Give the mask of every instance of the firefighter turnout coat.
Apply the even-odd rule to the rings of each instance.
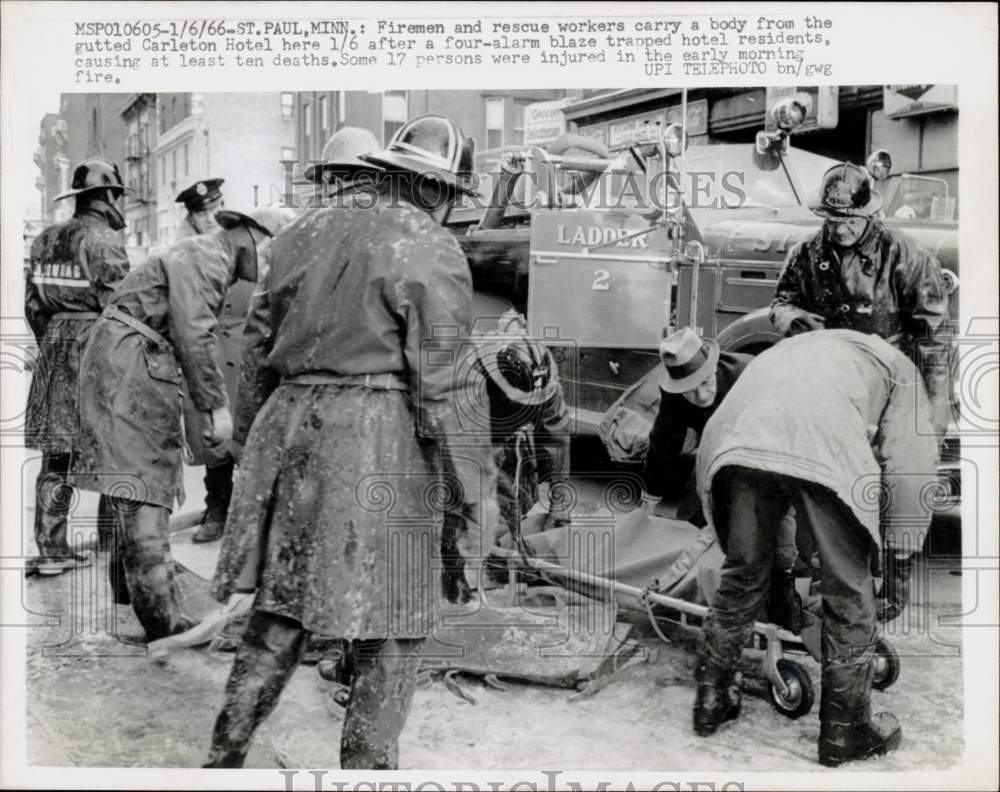
[[[79,429],[78,380],[80,360],[86,340],[98,316],[129,269],[126,251],[120,233],[112,229],[104,215],[94,210],[83,210],[67,221],[45,228],[32,245],[30,263],[26,273],[25,316],[39,346],[39,354],[28,397],[25,438],[25,446],[49,453],[70,453]]]
[[[78,486],[110,495],[172,508],[174,501],[183,502],[182,469],[182,379],[198,411],[206,412],[228,404],[223,377],[217,365],[219,316],[234,276],[235,258],[224,236],[214,234],[188,238],[151,257],[124,280],[94,329],[81,366],[81,415],[86,425],[74,459],[74,478]]]
[[[442,510],[461,513],[463,532],[458,541],[463,553],[481,554],[480,515],[489,447],[482,441],[460,448],[455,394],[464,387],[456,376],[455,353],[471,322],[471,276],[465,259],[453,236],[415,207],[368,195],[364,208],[313,209],[302,216],[273,241],[270,271],[255,294],[245,338],[244,375],[236,419],[236,440],[252,421],[240,463],[212,592],[222,602],[237,588],[257,588],[255,608],[292,618],[314,632],[341,638],[418,638],[429,634],[439,568],[438,554]]]

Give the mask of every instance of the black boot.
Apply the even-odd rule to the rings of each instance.
[[[342,769],[398,770],[398,741],[407,719],[416,685],[424,639],[414,639],[362,640],[353,642],[350,653],[350,693],[347,702],[341,736],[340,763]]]
[[[182,611],[178,603],[178,593],[174,578],[175,570],[171,557],[168,533],[169,513],[166,508],[149,504],[131,502],[121,506],[121,520],[125,528],[118,538],[117,557],[113,563],[122,565],[132,607],[145,630],[147,642],[183,632],[196,625],[196,621]],[[116,575],[112,572],[112,586]]]
[[[268,612],[254,611],[245,631],[226,685],[224,706],[216,721],[206,768],[242,768],[254,730],[273,710],[285,685],[298,665],[308,632],[297,622]]]
[[[872,659],[859,664],[833,663],[824,664],[822,676],[822,692],[820,713],[821,727],[818,749],[820,763],[825,766],[834,767],[850,761],[865,759],[890,752],[900,745],[901,728],[895,717],[888,713],[871,714],[870,698],[874,667]]]
[[[802,601],[795,587],[795,577],[792,570],[783,570],[773,569],[771,575],[770,589],[767,610],[769,621],[797,635],[802,629]]]
[[[234,470],[234,463],[230,461],[218,466],[206,468],[206,474],[204,478],[206,489],[206,507],[201,526],[192,536],[192,542],[201,543],[215,541],[221,538],[223,534],[232,493],[232,481]]]
[[[36,480],[36,492],[34,530],[35,541],[39,552],[38,558],[31,560],[27,572],[47,576],[54,576],[81,567],[89,566],[93,559],[91,554],[84,552],[76,553],[70,548],[67,537],[68,517],[73,498],[73,488],[68,484],[69,454],[43,454],[41,470]]]
[[[741,694],[736,674],[732,671],[726,671],[702,661],[696,672],[697,692],[693,713],[694,729],[699,736],[709,736],[715,733],[721,724],[737,717],[741,710]]]

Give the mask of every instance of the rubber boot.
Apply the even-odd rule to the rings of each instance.
[[[896,718],[888,713],[871,714],[870,699],[874,667],[872,659],[862,663],[825,663],[822,675],[822,692],[820,714],[821,726],[818,748],[820,764],[835,767],[847,762],[885,754],[897,748],[901,740],[901,728]]]
[[[351,648],[351,687],[342,730],[340,761],[342,769],[398,770],[398,740],[407,719],[416,685],[424,639],[392,639],[383,641],[354,641]]]
[[[98,522],[97,526],[98,540],[98,550],[101,552],[110,552],[114,546],[114,531],[115,519],[112,501],[106,495],[101,495],[98,502]]]
[[[123,565],[132,607],[145,630],[147,642],[183,632],[194,626],[196,622],[182,611],[178,603],[177,587],[174,579],[175,567],[171,557],[168,533],[169,513],[166,508],[144,503],[130,502],[122,508],[121,519],[124,529],[118,538],[117,561]]]
[[[68,482],[69,454],[43,454],[41,470],[36,480],[34,534],[39,556],[31,561],[27,570],[29,574],[36,573],[43,576],[58,575],[76,568],[89,566],[93,559],[90,553],[74,553],[67,541],[68,517],[73,498],[73,489]]]
[[[741,694],[735,672],[720,669],[716,666],[702,662],[696,671],[697,691],[693,713],[694,731],[700,736],[709,736],[715,733],[720,725],[737,717],[741,710]]]
[[[795,577],[792,570],[786,570],[772,569],[770,588],[767,610],[768,617],[771,622],[797,635],[802,629],[802,601],[795,587]]]
[[[219,540],[223,535],[233,487],[232,482],[234,471],[234,462],[230,461],[218,466],[206,468],[206,474],[204,478],[206,489],[206,507],[201,526],[192,536],[192,541],[196,543],[204,543]]]
[[[285,686],[298,665],[308,633],[298,622],[278,615],[255,610],[245,631],[226,685],[223,708],[216,720],[208,760],[203,768],[239,768],[243,766],[253,733],[274,709]]]

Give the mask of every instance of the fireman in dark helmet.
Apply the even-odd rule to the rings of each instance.
[[[45,228],[32,245],[29,265],[26,269],[25,316],[40,348],[28,398],[25,446],[42,451],[42,466],[37,480],[34,531],[39,557],[28,564],[28,574],[56,575],[91,562],[91,556],[71,550],[67,541],[67,518],[72,498],[68,477],[72,448],[80,428],[78,375],[83,346],[103,308],[107,305],[115,289],[130,269],[121,233],[126,224],[116,204],[126,189],[116,164],[102,159],[87,159],[75,168],[71,189],[54,199],[76,198],[73,218]],[[103,545],[107,543],[113,521],[106,498],[100,498],[98,531]]]
[[[245,340],[247,369],[238,409],[255,415],[244,447],[212,589],[213,596],[224,602],[237,590],[256,589],[254,607],[237,651],[213,734],[207,767],[242,767],[255,729],[273,711],[313,632],[350,642],[345,664],[348,695],[340,745],[340,766],[345,769],[398,769],[398,742],[412,704],[423,646],[434,622],[442,510],[455,510],[460,533],[454,543],[465,556],[480,557],[488,456],[481,443],[463,444],[454,406],[456,389],[463,387],[450,362],[470,328],[472,316],[471,274],[460,246],[440,222],[459,195],[468,192],[466,166],[472,163],[473,145],[447,117],[423,116],[404,124],[386,149],[361,157],[378,177],[362,191],[343,189],[343,206],[308,210],[274,241],[269,275],[255,294]],[[427,497],[445,486],[447,498]]]
[[[935,429],[942,439],[950,417],[948,296],[940,265],[934,256],[903,233],[886,228],[877,214],[883,202],[865,170],[849,162],[831,167],[823,176],[818,193],[810,202],[810,209],[825,220],[822,230],[790,251],[771,306],[771,319],[777,330],[785,335],[825,328],[843,328],[880,336],[907,355],[920,370],[933,406]]]
[[[563,526],[570,522],[573,497],[569,483],[570,463],[570,426],[567,408],[555,361],[549,351],[527,336],[527,328],[524,316],[512,309],[500,317],[496,331],[479,336],[473,367],[478,384],[473,388],[483,421],[482,428],[488,428],[496,467],[500,534],[492,537],[495,542],[505,534],[517,538],[524,518],[536,503],[547,499],[548,510],[542,530]],[[455,576],[453,584],[464,591],[464,577]]]

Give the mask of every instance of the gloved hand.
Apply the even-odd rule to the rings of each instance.
[[[897,557],[890,551],[885,554],[885,567],[882,588],[878,595],[877,612],[877,621],[882,622],[891,621],[898,617],[909,601],[909,581],[913,565],[913,556]]]
[[[231,414],[227,406],[223,406],[201,414],[202,418],[202,436],[206,443],[213,445],[230,442],[233,435],[233,422]]]
[[[465,604],[473,599],[473,593],[465,578],[464,561],[445,558],[441,576],[443,594],[448,602],[461,605]]]
[[[788,334],[792,335],[813,330],[820,330],[825,328],[825,318],[819,314],[803,311],[794,317],[790,323]]]
[[[821,315],[809,312],[789,304],[780,304],[773,307],[771,313],[772,321],[778,331],[784,336],[788,336],[812,330],[823,329],[825,325],[825,319]]]

